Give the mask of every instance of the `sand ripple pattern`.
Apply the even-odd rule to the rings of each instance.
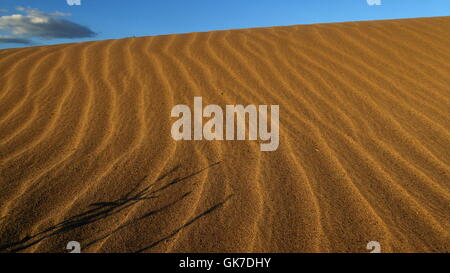
[[[379,241],[384,252],[450,252],[450,17],[249,29],[123,39],[0,51],[0,252],[65,252],[67,241],[79,241],[84,252],[366,252],[367,241]],[[170,135],[170,109],[177,104],[192,104],[193,96],[202,96],[205,104],[280,104],[280,148],[274,152],[259,152],[259,143],[246,141],[214,142],[175,142]]]

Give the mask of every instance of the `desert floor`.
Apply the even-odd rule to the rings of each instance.
[[[0,50],[0,252],[65,252],[68,241],[80,241],[83,252],[367,252],[368,241],[380,241],[383,252],[450,252],[450,17],[433,18],[274,27],[123,39],[16,49]],[[280,146],[275,152],[260,152],[259,141],[174,141],[171,136],[171,108],[178,104],[192,105],[194,96],[202,96],[204,104],[233,105],[280,105]]]

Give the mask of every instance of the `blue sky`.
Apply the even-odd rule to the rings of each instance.
[[[5,48],[95,40],[110,39],[133,36],[148,36],[165,34],[243,28],[318,23],[386,19],[445,16],[450,16],[450,0],[380,0],[382,5],[369,5],[366,0],[126,0],[81,0],[81,6],[69,6],[65,0],[0,0],[0,48]],[[39,18],[41,22],[31,19]],[[11,16],[18,13],[22,16]],[[21,11],[16,9],[22,7]]]

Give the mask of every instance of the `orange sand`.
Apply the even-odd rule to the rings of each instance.
[[[125,39],[16,49],[0,50],[0,252],[64,252],[68,241],[80,241],[83,252],[365,252],[368,241],[380,241],[383,252],[450,252],[450,234],[450,17],[308,25],[223,31]],[[170,132],[173,121],[169,113],[176,104],[192,105],[193,96],[202,96],[204,104],[280,105],[280,146],[276,152],[260,152],[258,141],[173,141]]]

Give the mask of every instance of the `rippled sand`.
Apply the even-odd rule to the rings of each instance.
[[[80,241],[83,252],[365,252],[368,241],[380,241],[383,252],[450,252],[450,17],[308,25],[210,32],[113,40],[18,49],[0,50],[0,252],[65,252],[68,241]],[[280,146],[276,152],[261,152],[258,141],[174,141],[169,133],[174,119],[169,117],[172,107],[178,104],[192,105],[194,96],[202,96],[204,104],[280,105]]]

